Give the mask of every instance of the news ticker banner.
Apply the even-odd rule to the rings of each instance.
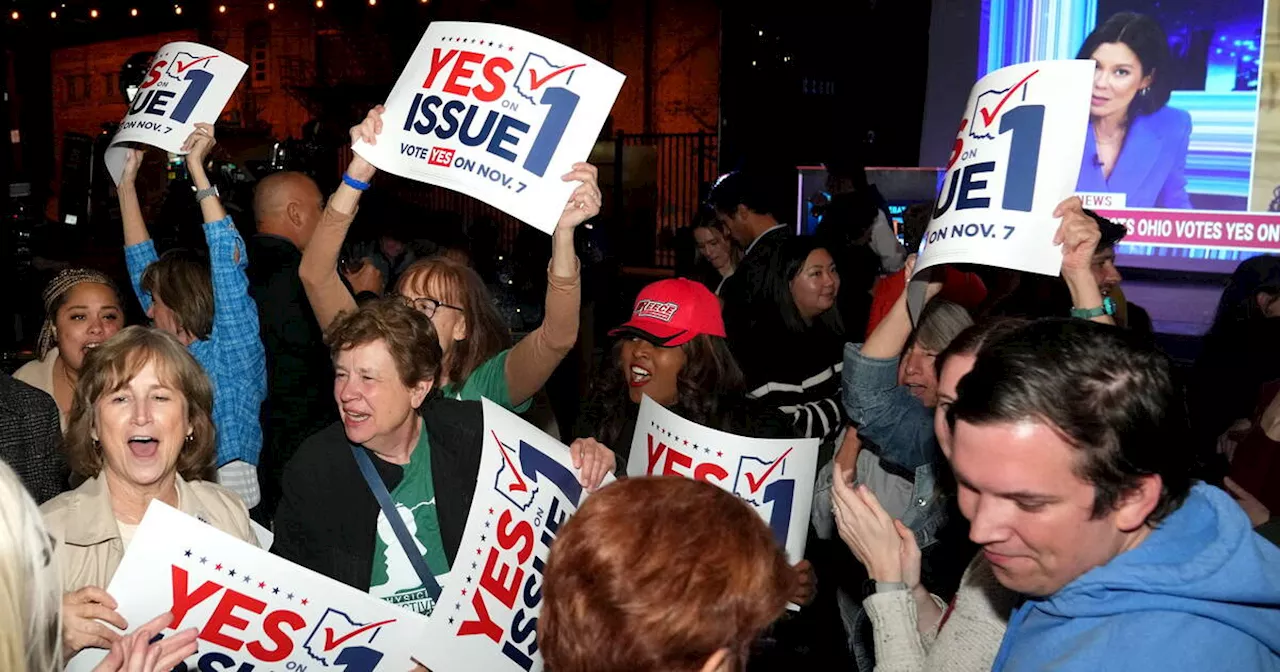
[[[137,143],[149,145],[177,154],[198,123],[216,123],[247,69],[246,64],[216,49],[192,42],[173,42],[162,46],[149,63],[146,77],[140,85],[118,130],[105,153],[104,160],[114,183],[119,184],[127,152],[126,144]]]
[[[194,627],[199,629],[198,652],[174,670],[340,670],[344,672],[401,671],[412,668],[411,649],[428,633],[426,618],[289,562],[216,529],[158,501],[152,502],[107,590],[118,601],[118,612],[134,627],[170,611],[175,619],[164,635]],[[66,666],[69,672],[88,672],[107,655],[104,649],[85,649]]]
[[[641,402],[627,470],[629,476],[681,476],[709,483],[736,495],[760,514],[793,565],[803,559],[816,476],[819,439],[765,439],[742,437],[702,426],[678,416],[646,395]]]
[[[485,440],[471,510],[458,553],[414,657],[434,672],[479,670],[511,672],[541,670],[543,665],[536,641],[536,627],[542,604],[543,573],[550,547],[568,517],[575,513],[589,494],[579,482],[568,447],[486,398],[483,402]],[[614,479],[607,475],[605,485]]]
[[[1128,244],[1194,248],[1243,250],[1261,252],[1280,253],[1280,213],[1255,213],[1235,211],[1139,210],[1134,209],[1116,210],[1096,208],[1098,214],[1126,227],[1128,232],[1121,242]]]
[[[538,35],[505,26],[483,23],[432,21],[386,101],[383,130],[375,146],[358,141],[352,149],[380,169],[414,180],[455,190],[485,202],[545,232],[552,232],[576,184],[559,179],[577,162],[586,160],[626,78],[620,73],[575,50]]]
[[[981,78],[972,89],[948,161],[933,216],[919,250],[916,273],[939,264],[972,263],[1057,276],[1061,265],[1061,254],[1053,239],[1060,220],[1052,214],[1059,203],[1074,192],[1085,138],[1094,68],[1092,60],[1060,60],[1025,63],[1002,68]]]

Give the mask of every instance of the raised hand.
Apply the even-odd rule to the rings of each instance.
[[[604,445],[592,438],[576,439],[570,446],[571,455],[573,466],[579,470],[578,482],[590,492],[594,492],[600,485],[607,474],[613,472],[616,467],[616,455]]]
[[[195,130],[187,139],[180,150],[186,153],[186,160],[189,169],[193,166],[203,166],[206,159],[216,143],[214,136],[214,125],[206,123],[195,123]]]
[[[1091,276],[1092,258],[1101,239],[1101,231],[1097,222],[1084,211],[1080,197],[1071,197],[1059,204],[1054,212],[1054,217],[1061,217],[1062,221],[1055,234],[1054,243],[1062,245],[1063,258],[1061,272],[1063,277],[1073,276],[1078,277]]]
[[[349,130],[353,146],[357,141],[362,141],[370,145],[377,145],[377,137],[383,130],[382,114],[386,111],[384,106],[380,105],[371,109],[360,123],[354,126]],[[367,183],[376,173],[377,169],[358,154],[354,154],[346,173],[353,178]]]
[[[809,560],[802,560],[791,568],[797,573],[796,591],[790,598],[791,602],[802,606],[811,603],[816,594],[816,575]]]
[[[882,507],[875,496],[864,486],[860,485],[855,488],[848,479],[848,472],[837,466],[833,480],[832,499],[838,531],[841,538],[866,569],[870,578],[880,582],[904,582],[902,541],[894,521]]]
[[[563,181],[578,181],[582,182],[574,191],[565,206],[556,228],[560,230],[572,231],[575,227],[598,214],[602,206],[602,194],[598,186],[598,169],[593,165],[582,161],[574,164],[570,172],[562,176]]]
[[[132,147],[128,147],[126,150],[125,160],[122,169],[122,173],[120,181],[121,185],[134,185],[136,181],[142,162],[144,155],[144,150]]]

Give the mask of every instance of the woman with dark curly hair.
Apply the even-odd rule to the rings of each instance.
[[[723,318],[717,298],[704,285],[688,279],[670,279],[652,283],[640,291],[630,320],[609,333],[620,338],[613,350],[612,369],[601,370],[595,387],[580,415],[575,436],[593,438],[613,450],[624,464],[628,457],[641,398],[646,395],[682,417],[702,425],[735,434],[764,438],[794,437],[790,419],[768,407],[747,398],[744,377],[726,343]]]

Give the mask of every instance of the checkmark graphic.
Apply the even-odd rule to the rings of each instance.
[[[325,627],[325,636],[324,651],[330,651],[341,644],[362,633],[375,628],[394,622],[396,618],[374,623],[363,626],[335,640],[333,637],[335,631],[330,627]]]
[[[508,491],[521,492],[527,492],[528,488],[527,484],[508,455],[506,447],[502,443],[494,431],[490,430],[493,436],[498,445],[504,461],[510,469],[516,481],[508,486]]]
[[[536,71],[532,68],[529,69],[530,79],[530,90],[536,90],[546,83],[550,80],[564,73],[580,67],[584,67],[586,63],[581,64],[566,66],[553,71],[542,78],[538,78]]]
[[[984,126],[990,126],[991,124],[999,114],[1001,109],[1014,93],[1030,79],[1037,74],[1040,70],[1035,70],[1012,87],[1008,91],[995,107],[993,111],[989,112],[986,108],[980,108],[979,112],[983,118]]]
[[[177,71],[179,74],[197,64],[218,57],[214,54],[196,59],[185,64],[180,62],[177,63]]]
[[[753,494],[757,492],[762,484],[766,481],[774,469],[781,464],[794,448],[790,448],[774,461],[764,473],[757,479],[749,472],[745,473],[750,492]]]

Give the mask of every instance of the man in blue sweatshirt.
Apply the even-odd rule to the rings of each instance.
[[[1035,322],[983,348],[948,411],[960,508],[971,524],[970,538],[979,545],[1001,584],[1029,597],[1013,614],[993,668],[997,672],[1032,670],[1280,671],[1280,550],[1253,532],[1246,514],[1224,491],[1191,479],[1187,435],[1169,361],[1140,338],[1117,328],[1080,320]]]

